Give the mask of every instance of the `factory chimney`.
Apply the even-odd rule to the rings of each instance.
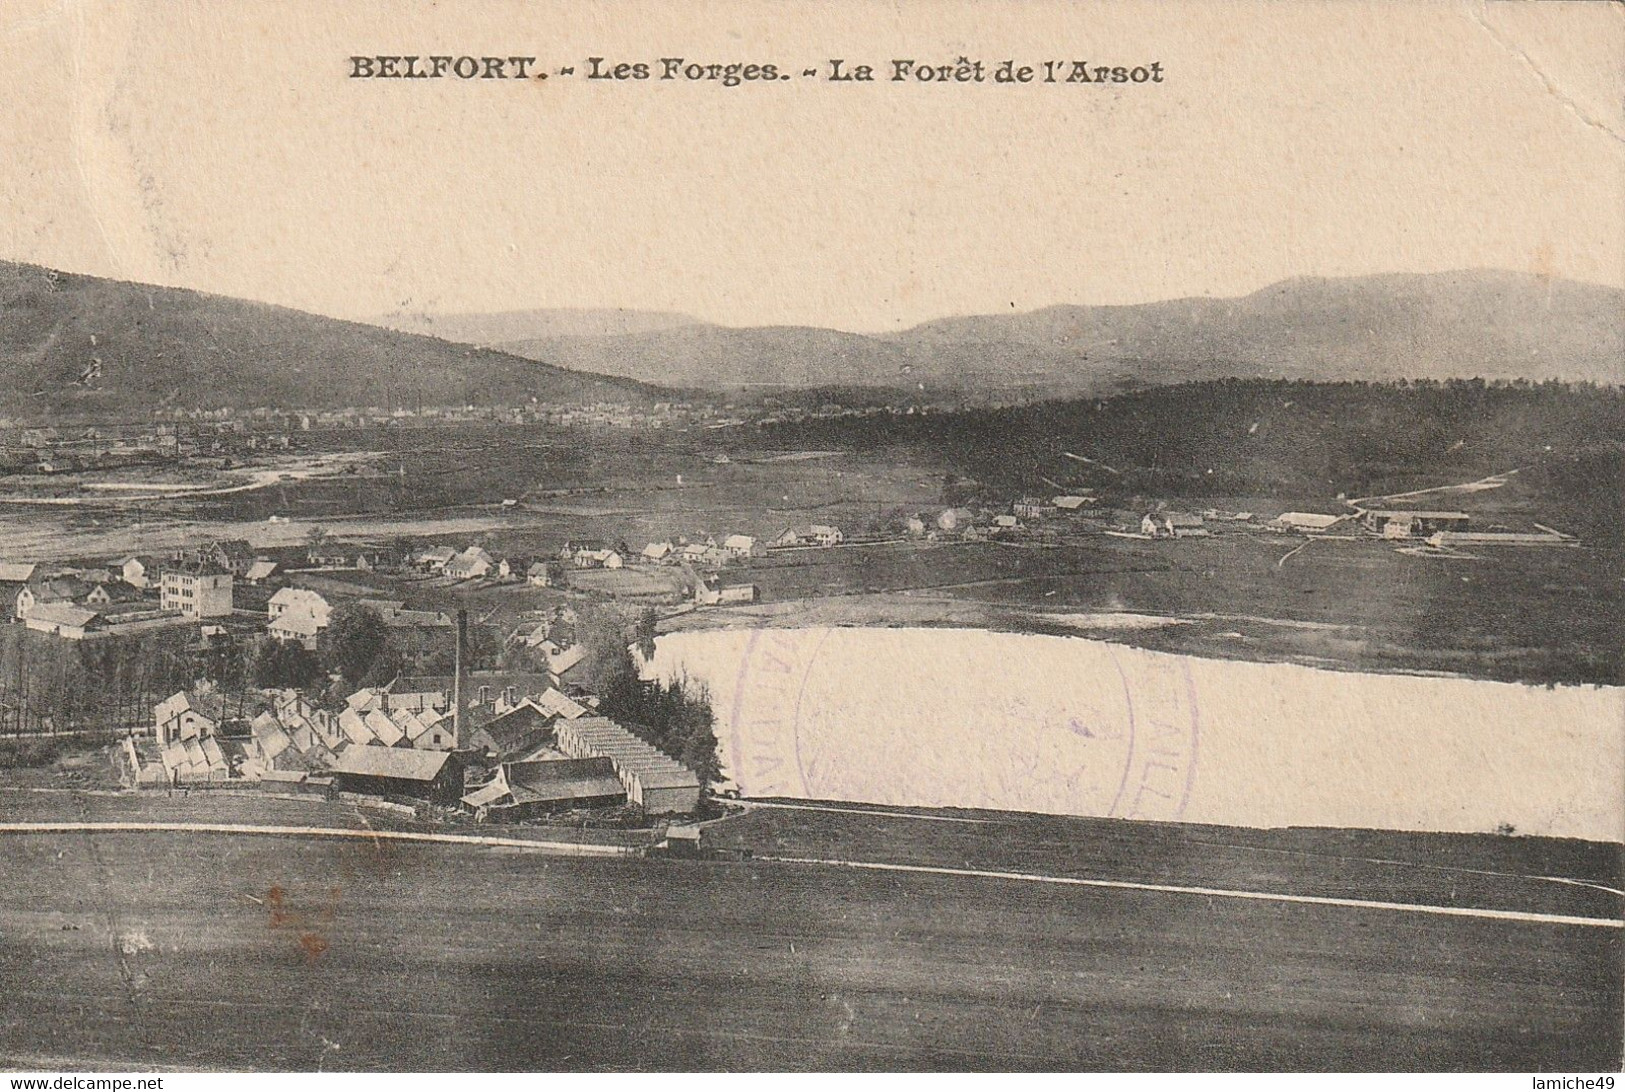
[[[453,709],[453,725],[454,747],[459,750],[466,746],[465,731],[468,690],[466,677],[467,667],[467,609],[458,609],[457,614],[454,660]]]

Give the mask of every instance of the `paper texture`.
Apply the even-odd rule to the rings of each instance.
[[[17,1069],[672,1070],[1617,1069],[1621,1058],[1621,844],[1625,842],[1625,399],[1625,7],[1507,2],[582,2],[197,4],[14,0],[0,14],[0,583],[9,631],[0,649],[0,875],[35,901],[0,898],[0,937],[36,961],[26,1020],[0,1023],[0,1060]],[[75,999],[107,994],[150,1012],[196,997],[208,1012],[109,1025]],[[254,995],[264,1018],[222,1015]]]

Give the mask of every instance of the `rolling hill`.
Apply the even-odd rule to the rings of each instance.
[[[1264,377],[1320,380],[1419,378],[1554,379],[1625,382],[1625,293],[1615,288],[1502,271],[1462,271],[1442,274],[1293,279],[1236,299],[1195,298],[1129,306],[1058,306],[1021,314],[942,318],[895,334],[867,335],[804,327],[728,328],[655,314],[635,323],[620,311],[616,322],[572,323],[546,312],[529,312],[524,327],[549,333],[497,343],[505,351],[563,366],[652,382],[717,389],[853,386],[907,387],[935,393],[973,395],[1016,391],[1048,395],[1096,395],[1140,387],[1227,377]],[[493,321],[487,330],[518,329],[520,324]]]
[[[481,313],[444,314],[398,313],[377,319],[376,324],[391,329],[477,345],[492,346],[504,343],[560,337],[600,337],[646,333],[699,324],[699,320],[683,314],[625,309],[571,309],[561,308]]]
[[[610,401],[643,404],[670,395],[630,379],[581,374],[506,353],[227,297],[58,272],[24,264],[0,263],[0,407],[13,414],[124,414],[166,405],[189,407],[317,407],[516,402],[532,398],[552,402]]]

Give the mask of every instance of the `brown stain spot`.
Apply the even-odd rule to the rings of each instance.
[[[301,914],[287,906],[287,893],[279,886],[273,886],[267,892],[265,903],[269,910],[269,928],[276,929],[285,927],[301,929],[296,943],[309,962],[314,962],[330,948],[330,941],[317,929],[304,927],[309,925],[322,926],[331,924],[336,919],[338,903],[342,892],[341,886],[333,886],[328,891],[326,904],[312,915]]]
[[[273,929],[284,926],[294,920],[294,916],[284,908],[285,892],[280,886],[272,886],[267,892],[265,903],[269,910],[269,927]]]

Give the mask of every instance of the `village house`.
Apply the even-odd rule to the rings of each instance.
[[[1141,533],[1156,538],[1204,537],[1208,534],[1202,517],[1194,514],[1172,511],[1147,513],[1142,519],[1140,526]]]
[[[20,587],[14,601],[14,616],[19,620],[26,620],[37,605],[47,603],[73,603],[88,595],[92,588],[90,583],[77,577],[59,576],[35,580]]]
[[[1456,511],[1406,510],[1391,510],[1373,509],[1360,512],[1360,520],[1366,530],[1387,539],[1423,539],[1441,532],[1466,532],[1470,527],[1470,518],[1468,514]]]
[[[122,580],[96,583],[81,601],[83,605],[99,609],[112,605],[142,602],[143,598],[140,590],[122,581]]]
[[[1042,499],[1030,497],[1018,499],[1013,505],[1011,510],[1015,517],[1022,519],[1037,519],[1043,516],[1048,507]]]
[[[193,618],[225,617],[232,613],[233,576],[230,571],[212,561],[186,561],[164,566],[160,578],[160,606],[166,610],[175,610]]]
[[[808,526],[788,528],[773,539],[770,545],[777,548],[808,546],[831,546],[838,545],[845,541],[844,535],[839,528],[829,525],[812,525]]]
[[[308,650],[315,650],[319,641],[319,634],[326,627],[318,621],[317,617],[307,612],[294,610],[281,613],[267,625],[267,635],[277,642],[298,644]]]
[[[303,614],[311,616],[316,623],[318,629],[325,628],[329,622],[332,608],[330,603],[321,593],[303,588],[285,587],[272,595],[268,603],[268,617],[271,622],[290,614]]]
[[[400,559],[394,551],[383,547],[337,543],[330,540],[308,547],[306,556],[309,564],[314,568],[366,571],[380,571],[397,569],[400,565]]]
[[[446,563],[443,570],[446,576],[461,580],[475,579],[487,576],[492,570],[495,564],[491,555],[479,546],[470,546]]]
[[[732,557],[743,558],[754,558],[765,557],[767,553],[766,547],[756,538],[741,534],[733,534],[726,537],[720,546],[723,552]]]
[[[451,713],[438,713],[431,711],[415,712],[401,708],[389,715],[402,730],[413,748],[423,750],[454,750],[457,745]]]
[[[936,523],[939,530],[947,532],[963,531],[972,525],[975,515],[968,509],[961,507],[944,509],[937,518]]]
[[[657,564],[665,563],[672,559],[675,549],[671,542],[667,541],[648,543],[640,553],[640,560],[646,563]]]
[[[499,578],[506,580],[516,578],[523,579],[533,563],[529,557],[508,556],[503,558],[498,562],[496,571]]]
[[[547,563],[543,561],[534,561],[526,570],[526,583],[533,587],[548,587],[552,585],[552,573]]]
[[[413,563],[416,567],[424,571],[437,573],[443,571],[448,563],[457,556],[457,551],[452,546],[440,545],[422,550],[414,556]]]
[[[579,645],[574,645],[549,654],[547,658],[547,675],[550,688],[562,688],[577,682],[585,673],[585,648]]]
[[[203,566],[214,566],[235,576],[243,574],[256,558],[256,553],[246,540],[230,539],[210,543],[195,549],[177,551],[172,561],[182,565]]]
[[[695,602],[700,605],[718,605],[756,602],[759,597],[759,588],[747,579],[731,574],[718,574],[701,581],[695,588]]]
[[[202,738],[216,734],[223,721],[224,702],[218,694],[206,694],[189,690],[182,690],[154,706],[155,736],[160,744],[167,745],[182,741]]]
[[[579,569],[592,569],[596,568],[619,569],[624,566],[624,556],[616,550],[607,548],[595,549],[582,548],[576,551],[573,560],[575,567]]]
[[[138,589],[145,589],[154,583],[159,568],[154,558],[132,555],[121,559],[114,564],[124,582]]]
[[[685,563],[708,569],[721,567],[731,556],[719,547],[708,543],[692,543],[681,546],[678,551],[680,560]]]
[[[32,563],[0,562],[0,595],[4,595],[9,602],[14,616],[18,593],[35,579],[39,567]]]
[[[276,574],[279,566],[276,561],[261,558],[254,561],[245,572],[243,578],[246,583],[254,585],[259,585],[263,584]]]

